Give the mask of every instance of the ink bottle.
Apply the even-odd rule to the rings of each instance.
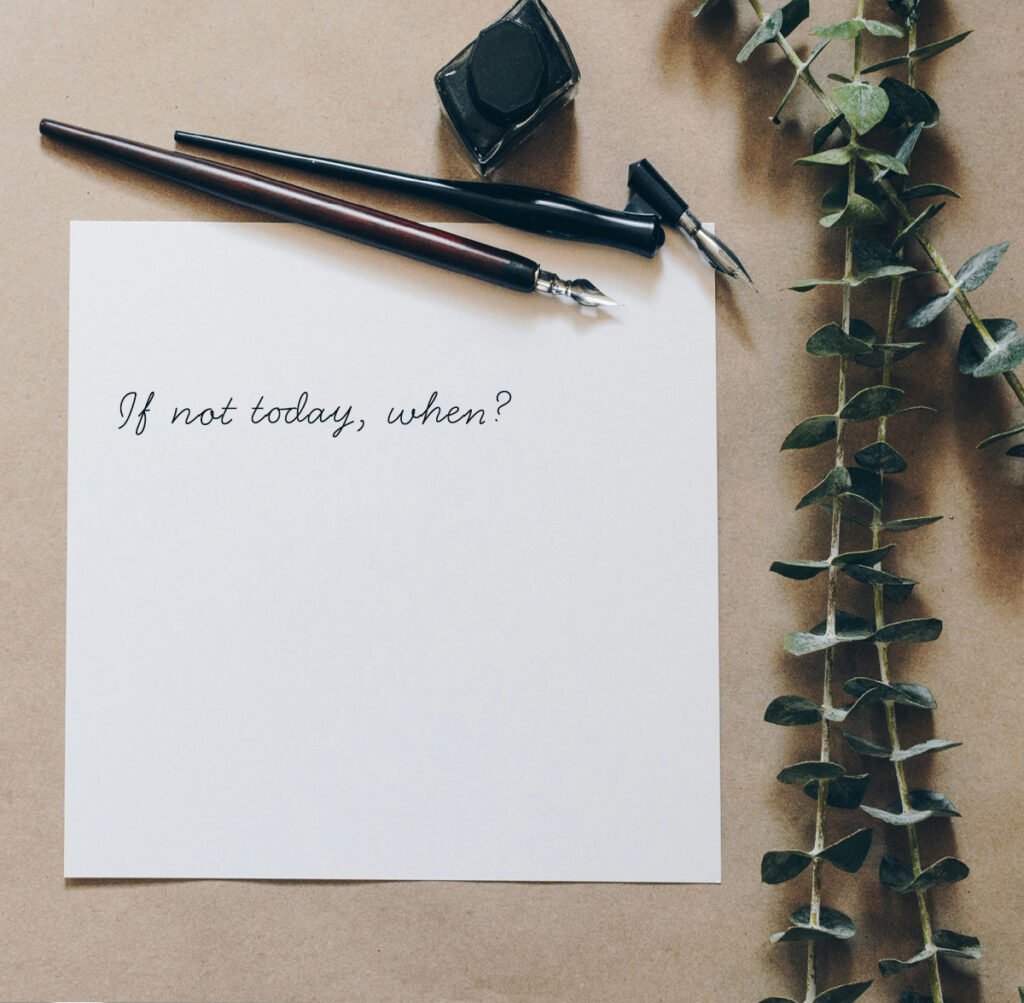
[[[481,174],[487,174],[516,142],[522,139],[552,112],[570,100],[580,79],[579,69],[562,32],[540,0],[519,0],[506,14],[485,29],[435,75],[435,84],[446,114],[472,156]]]

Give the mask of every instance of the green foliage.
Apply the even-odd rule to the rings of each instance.
[[[1006,318],[995,318],[982,321],[991,339],[995,343],[994,347],[987,346],[975,324],[969,324],[964,331],[960,342],[957,361],[960,372],[975,377],[985,377],[1016,369],[1024,359],[1024,334],[1019,333],[1016,322]]]
[[[814,850],[775,850],[762,857],[762,880],[770,885],[795,880],[811,870],[812,903],[791,914],[789,928],[771,937],[772,942],[807,942],[809,979],[802,999],[816,1003],[847,1003],[859,997],[871,983],[853,983],[818,993],[812,978],[818,942],[853,937],[854,921],[823,903],[821,866],[826,863],[854,872],[868,853],[872,830],[859,829],[824,840],[826,809],[861,810],[872,820],[905,831],[911,847],[911,864],[887,853],[879,865],[879,878],[893,893],[917,895],[925,947],[906,961],[888,958],[878,964],[884,976],[926,963],[935,998],[942,998],[938,957],[980,957],[979,943],[970,936],[933,929],[927,891],[968,877],[967,865],[953,857],[922,861],[915,827],[932,819],[959,815],[946,795],[908,785],[906,764],[960,743],[934,737],[905,747],[898,733],[903,716],[931,713],[937,702],[926,685],[892,679],[890,664],[902,645],[937,641],[943,622],[931,616],[889,620],[890,604],[906,602],[918,583],[885,567],[891,557],[885,534],[911,532],[937,522],[941,516],[890,516],[887,495],[891,477],[906,473],[909,462],[889,439],[907,414],[932,410],[910,401],[895,381],[898,365],[925,347],[925,340],[895,340],[900,327],[916,331],[928,327],[956,302],[968,318],[957,355],[960,372],[975,377],[1008,374],[1024,361],[1024,336],[1010,319],[981,320],[968,299],[993,274],[1009,244],[995,244],[970,257],[954,275],[927,236],[932,221],[958,193],[938,181],[910,184],[910,162],[924,129],[938,125],[941,111],[930,95],[916,85],[916,66],[962,43],[969,31],[925,45],[918,45],[919,0],[887,0],[899,24],[865,17],[865,0],[851,0],[852,16],[810,29],[819,40],[806,58],[784,38],[807,14],[807,5],[788,4],[766,15],[757,0],[748,0],[760,22],[737,58],[744,63],[765,45],[787,58],[795,71],[772,119],[776,122],[797,86],[805,83],[827,112],[796,165],[819,168],[832,175],[820,203],[820,226],[838,231],[845,246],[841,273],[799,280],[789,287],[803,294],[823,289],[842,295],[842,316],[825,323],[806,339],[807,353],[836,367],[838,392],[834,410],[802,418],[782,441],[781,451],[811,449],[831,443],[832,461],[795,507],[824,510],[832,524],[827,555],[773,561],[769,571],[796,582],[826,578],[824,619],[811,629],[791,631],[784,637],[784,651],[823,671],[821,699],[792,694],[774,698],[764,712],[765,721],[780,726],[822,728],[821,758],[785,767],[777,779],[800,787],[816,804]],[[828,735],[837,725],[852,752],[890,764],[901,798],[883,808],[864,804],[869,775],[848,773]],[[832,693],[850,645],[874,645],[879,676],[853,675],[842,687],[853,701],[836,707]],[[835,86],[822,88],[810,66],[827,45],[847,43],[854,57],[850,71],[828,74]],[[945,284],[897,320],[905,280],[933,273]],[[871,590],[875,608],[871,622],[839,608],[840,594],[855,586]],[[888,306],[884,335],[853,316],[854,297],[875,297],[878,316]],[[864,38],[903,49],[865,68],[862,61]],[[843,545],[850,524],[871,530],[871,547],[859,551]],[[912,243],[920,246],[934,266],[934,273],[918,272],[903,254]],[[872,737],[845,729],[851,721],[865,728],[884,717],[884,733]],[[1024,422],[986,439],[985,446],[1024,434]],[[925,998],[908,989],[901,1003],[922,1003]],[[865,75],[888,68],[898,69],[873,82]],[[1024,456],[1024,440],[1010,447],[1009,454]],[[793,1003],[780,995],[761,1003]],[[861,714],[862,708],[875,706],[885,713]]]
[[[879,968],[884,977],[900,973],[920,964],[930,961],[933,957],[944,955],[961,958],[976,959],[981,957],[980,943],[976,938],[946,930],[936,930],[933,935],[932,944],[925,947],[917,954],[905,962],[894,959],[884,959],[879,962]]]

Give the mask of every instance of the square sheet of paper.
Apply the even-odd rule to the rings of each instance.
[[[567,277],[583,273],[626,304],[600,314],[537,295],[518,294],[298,227],[279,224],[73,223],[71,248],[68,552],[66,876],[715,882],[720,876],[714,304],[712,277],[680,241],[649,261],[626,253],[529,238],[502,228],[463,226],[463,233],[530,254]]]

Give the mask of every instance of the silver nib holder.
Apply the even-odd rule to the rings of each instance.
[[[700,221],[690,210],[687,204],[645,158],[630,165],[628,183],[634,194],[629,207],[639,211],[645,209],[655,212],[667,226],[677,227],[691,240],[704,261],[709,267],[731,278],[743,277],[753,286],[753,281],[738,258],[723,241],[706,229]]]
[[[573,300],[579,305],[587,307],[605,307],[622,305],[601,292],[593,283],[585,279],[563,280],[554,273],[538,269],[535,288],[537,292]]]

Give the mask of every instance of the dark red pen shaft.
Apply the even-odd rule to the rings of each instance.
[[[215,161],[166,150],[44,118],[39,125],[40,133],[229,201],[292,222],[297,222],[518,291],[531,292],[536,290],[539,264],[525,257],[422,224]]]

